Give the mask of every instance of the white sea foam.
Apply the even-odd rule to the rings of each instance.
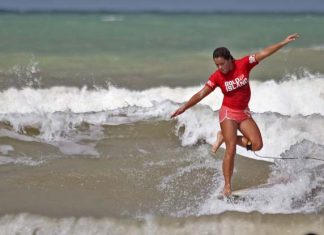
[[[148,215],[141,219],[118,219],[106,217],[102,218],[83,217],[79,218],[74,217],[56,218],[45,216],[24,213],[16,215],[5,215],[0,218],[0,228],[1,234],[21,234],[30,235],[34,234],[47,235],[52,235],[56,234],[65,235],[82,235],[95,234],[99,235],[103,234],[118,235],[130,234],[135,235],[149,235],[154,234],[158,235],[175,234],[184,234],[188,235],[197,234],[210,234],[229,235],[233,234],[250,235],[260,234],[260,231],[265,234],[280,234],[284,231],[288,231],[292,234],[306,234],[311,231],[318,234],[324,229],[323,222],[323,216],[308,215],[308,217],[298,216],[287,216],[283,215],[271,216],[266,217],[258,214],[251,214],[247,216],[243,216],[240,214],[233,214],[217,216],[206,216],[183,218],[164,218]]]
[[[276,112],[285,115],[298,115],[296,114],[308,115],[318,113],[323,115],[324,109],[324,77],[320,75],[313,75],[305,72],[306,77],[302,79],[298,79],[293,75],[288,75],[289,79],[279,83],[273,81],[261,82],[254,82],[251,87],[252,91],[251,108],[254,112]]]
[[[126,119],[119,111],[111,116],[105,113],[81,114],[76,114],[58,113],[49,115],[43,119],[35,114],[33,119],[20,114],[19,118],[8,115],[3,119],[12,123],[18,122],[15,132],[3,129],[0,132],[0,136],[4,136],[24,141],[28,141],[44,142],[58,147],[64,154],[80,154],[99,155],[92,144],[80,144],[81,140],[87,139],[91,141],[99,140],[104,137],[101,128],[101,124],[112,123],[119,124],[151,118],[158,118],[162,120],[170,120],[163,110],[175,108],[175,104],[167,102],[158,105],[153,108],[144,109],[140,108],[134,109]],[[290,117],[272,113],[264,113],[262,114],[254,114],[254,118],[258,124],[263,135],[264,147],[258,154],[265,156],[271,156],[278,157],[292,145],[305,139],[319,144],[324,142],[324,118],[320,115],[312,115],[305,117],[301,115]],[[206,106],[197,106],[181,115],[178,119],[176,132],[179,136],[183,145],[193,145],[202,139],[211,145],[215,140],[217,131],[220,130],[217,120],[218,113],[213,111]],[[33,124],[39,127],[40,135],[37,137],[27,136],[16,132],[21,132],[19,128],[26,126],[30,126]],[[247,156],[258,159],[253,153],[238,147],[238,153]],[[91,123],[90,128],[86,131],[80,131],[76,128],[84,122]]]
[[[324,49],[324,44],[318,44],[320,45],[315,45],[310,48],[314,50],[323,51]]]
[[[170,115],[179,107],[179,103],[186,102],[200,87],[180,88],[171,88],[163,87],[150,89],[142,91],[133,91],[112,86],[108,89],[93,90],[62,87],[55,87],[48,89],[38,89],[26,88],[19,90],[11,88],[0,93],[0,122],[11,124],[13,131],[2,129],[0,135],[25,141],[45,142],[58,147],[64,154],[86,154],[99,156],[94,144],[82,145],[82,140],[98,141],[103,137],[102,125],[116,125],[150,119],[170,120]],[[263,134],[264,147],[259,154],[267,156],[278,156],[296,143],[305,139],[317,143],[324,143],[324,79],[319,75],[313,76],[307,75],[307,78],[301,79],[292,78],[279,83],[271,81],[265,82],[251,82],[253,93],[251,103],[251,108],[255,113],[253,115]],[[203,140],[211,144],[215,141],[216,134],[219,129],[217,110],[221,102],[221,92],[215,92],[197,105],[177,118],[177,132],[183,145],[191,145]],[[39,135],[34,137],[23,134],[28,127],[33,127],[39,131]],[[238,147],[238,153],[258,159],[254,154]],[[88,123],[89,127],[84,131],[77,130],[84,123]]]
[[[124,21],[124,17],[120,16],[110,15],[105,15],[107,16],[103,16],[101,19],[102,22],[117,22]]]
[[[13,164],[25,165],[30,166],[36,166],[41,164],[45,162],[42,160],[34,160],[30,157],[22,157],[14,158],[6,156],[0,156],[0,165]]]
[[[324,117],[321,115],[314,115],[306,116],[299,115],[290,117],[274,113],[264,113],[260,114],[254,114],[253,116],[259,127],[263,137],[264,146],[262,150],[258,152],[258,155],[269,157],[278,157],[296,143],[306,139],[318,144],[324,143]],[[207,143],[212,144],[216,139],[216,134],[220,129],[219,125],[217,122],[217,112],[213,113],[208,109],[204,109],[200,108],[193,108],[178,118],[178,125],[177,125],[183,145],[191,145],[196,143],[201,139],[206,140]],[[237,149],[237,153],[256,159],[260,159],[252,152],[239,147]],[[272,159],[264,159],[262,160],[273,161]],[[181,127],[184,127],[184,131],[181,131]]]
[[[221,192],[221,186],[217,188],[210,198],[202,205],[199,214],[218,214],[227,211],[238,211],[245,212],[258,211],[262,213],[305,213],[318,212],[322,210],[324,194],[322,184],[324,177],[324,162],[307,159],[305,157],[318,157],[324,160],[324,146],[313,143],[309,141],[304,141],[294,145],[287,151],[283,154],[283,158],[296,157],[300,159],[287,161],[276,161],[273,167],[272,172],[268,181],[272,186],[264,188],[253,188],[244,195],[244,200],[235,202],[219,199],[218,196]]]
[[[82,154],[98,155],[93,145],[87,145],[87,150],[82,147],[80,143],[84,140],[96,141],[103,138],[102,125],[111,124],[116,125],[150,119],[170,120],[169,114],[179,106],[177,104],[169,102],[155,103],[154,106],[150,108],[131,107],[110,111],[95,113],[87,113],[75,114],[68,112],[53,113],[44,115],[35,113],[29,114],[12,114],[0,115],[0,120],[4,122],[8,122],[13,126],[13,131],[2,129],[0,135],[24,141],[28,141],[45,142],[59,147],[62,152],[66,154],[73,153],[77,150]],[[262,113],[253,115],[263,135],[264,147],[259,153],[261,155],[278,157],[292,145],[305,139],[317,143],[324,143],[324,116],[316,114],[308,116],[297,115],[295,116],[284,116],[277,113],[268,113]],[[176,132],[181,140],[182,145],[192,145],[202,140],[210,144],[214,143],[216,134],[220,129],[218,122],[218,112],[214,112],[207,106],[196,106],[183,114],[177,118]],[[33,127],[38,129],[40,133],[37,137],[23,135],[25,127]],[[258,159],[252,152],[248,152],[242,148],[238,148],[238,153],[247,156]],[[87,130],[78,130],[82,123],[86,123],[90,124]],[[79,146],[75,147],[77,143]]]
[[[73,143],[80,143],[81,140],[99,140],[103,138],[102,125],[109,124],[120,124],[155,118],[162,120],[169,120],[169,115],[177,106],[175,103],[165,102],[150,108],[144,108],[134,107],[121,109],[110,112],[109,111],[97,113],[75,114],[70,113],[34,114],[30,114],[0,115],[0,120],[11,123],[15,132],[3,129],[0,131],[0,135],[24,141],[28,141],[45,142],[59,147],[61,151],[67,154],[74,149],[73,154],[76,150],[92,155],[98,155],[93,146],[89,146],[87,151],[80,145],[76,148]],[[261,155],[278,157],[292,145],[305,139],[319,144],[324,142],[324,116],[315,114],[308,116],[299,115],[290,117],[274,113],[262,113],[253,115],[263,134],[264,148],[258,153]],[[207,106],[196,106],[178,117],[177,122],[177,132],[181,141],[183,146],[196,144],[199,140],[203,140],[210,144],[214,142],[217,131],[220,130],[218,122],[218,112],[214,112]],[[20,134],[24,127],[33,127],[39,129],[40,133],[37,137],[28,136]],[[254,158],[258,158],[252,152],[248,152],[242,148],[238,148],[238,153]],[[89,123],[90,125],[86,131],[79,131],[78,128],[83,123]],[[64,142],[68,144],[61,144]]]
[[[155,103],[160,103],[168,100],[173,102],[180,103],[187,101],[190,97],[202,87],[176,88],[161,87],[140,91],[135,91],[112,86],[107,89],[89,90],[85,87],[83,89],[63,87],[55,87],[47,89],[38,89],[26,88],[19,90],[11,88],[0,93],[0,113],[4,114],[13,113],[42,113],[65,112],[70,111],[74,113],[101,112],[99,111],[114,110],[131,106],[144,107],[153,107]],[[324,115],[324,77],[321,75],[309,75],[302,79],[296,79],[292,76],[292,78],[279,83],[272,81],[263,82],[251,81],[252,97],[250,104],[251,110],[258,113],[267,112],[276,112],[286,115],[295,115],[299,114],[306,115],[317,113]],[[218,89],[200,103],[208,106],[215,110],[219,109],[222,99],[222,95],[219,89]]]
[[[100,135],[95,132],[90,135],[86,136],[75,133],[73,128],[70,127],[69,130],[62,129],[61,132],[57,131],[51,132],[51,130],[46,131],[38,137],[34,137],[18,133],[17,132],[4,129],[0,129],[0,137],[8,137],[17,140],[28,142],[36,142],[49,144],[58,148],[63,154],[70,155],[86,155],[97,156],[99,155],[97,151],[92,143],[88,144],[77,143],[81,140],[86,139],[91,139],[91,135]],[[28,123],[24,122],[19,124],[19,128],[23,128],[25,123],[28,127]],[[6,148],[0,151],[13,151],[13,149]],[[40,125],[46,125],[47,121],[48,120],[44,120],[44,122],[41,122]],[[51,138],[43,138],[45,136],[51,136]],[[63,133],[69,133],[63,137]],[[21,131],[19,129],[15,131]],[[95,137],[98,138],[98,136]]]
[[[0,153],[5,154],[3,155],[7,155],[9,152],[14,151],[14,148],[10,145],[0,145]]]

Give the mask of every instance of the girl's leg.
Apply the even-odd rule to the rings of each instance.
[[[239,123],[238,129],[240,130],[243,135],[243,136],[239,135],[238,137],[237,135],[237,140],[236,144],[245,148],[250,141],[252,144],[252,151],[256,151],[260,150],[263,146],[262,136],[258,127],[254,120],[250,118]],[[212,147],[212,152],[216,153],[216,152],[220,146],[224,143],[224,139],[222,131],[217,132],[217,138],[215,142]]]
[[[226,148],[225,155],[223,161],[223,172],[225,183],[223,192],[225,196],[229,196],[231,193],[231,178],[233,173],[234,165],[234,158],[236,153],[237,135],[238,124],[234,121],[229,119],[225,119],[224,121],[220,123],[224,140],[225,142]]]
[[[217,138],[215,142],[212,147],[212,152],[215,153],[216,153],[219,148],[224,142],[224,138],[222,132],[223,131],[218,131],[217,136]],[[237,140],[236,144],[242,146],[242,147],[246,147],[248,142],[250,141],[245,137],[243,136],[237,136]]]
[[[217,138],[215,142],[212,147],[212,152],[215,153],[216,153],[216,152],[221,145],[222,144],[224,143],[224,139],[223,136],[222,131],[218,131],[217,136]]]
[[[244,138],[252,143],[252,149],[253,151],[257,151],[261,149],[263,147],[263,143],[261,134],[259,129],[257,125],[253,119],[251,118],[250,118],[243,121],[239,124],[238,128],[243,135],[242,139],[243,138]],[[242,146],[246,147],[246,142],[245,145]]]

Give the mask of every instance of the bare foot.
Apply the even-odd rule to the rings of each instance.
[[[218,131],[217,136],[216,142],[213,144],[212,148],[212,152],[215,153],[216,153],[216,152],[220,146],[224,141],[224,139],[221,131]]]
[[[224,196],[229,197],[231,194],[231,186],[229,185],[225,185],[223,191]]]

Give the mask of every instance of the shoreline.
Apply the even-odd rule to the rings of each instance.
[[[93,233],[100,234],[105,234],[108,232],[115,235],[122,234],[203,234],[201,233],[227,235],[232,234],[249,235],[260,234],[260,230],[264,234],[306,234],[310,233],[319,234],[324,230],[324,215],[308,214],[280,214],[276,215],[268,214],[264,215],[256,212],[249,213],[229,212],[218,215],[213,215],[193,216],[180,218],[170,217],[161,217],[148,215],[137,219],[123,218],[118,219],[109,217],[98,218],[94,217],[61,217],[55,218],[25,213],[16,215],[6,215],[0,217],[0,229],[6,234],[24,232],[24,234],[33,234],[36,232],[40,234],[68,234],[85,234]]]

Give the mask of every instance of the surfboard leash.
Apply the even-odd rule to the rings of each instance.
[[[253,152],[257,157],[261,158],[272,159],[276,159],[280,160],[280,159],[284,160],[299,159],[301,158],[293,157],[287,157],[283,158],[277,157],[266,156],[262,156],[258,154],[254,151]],[[304,159],[310,159],[314,160],[323,161],[324,163],[324,159],[321,159],[313,157],[304,157]]]

